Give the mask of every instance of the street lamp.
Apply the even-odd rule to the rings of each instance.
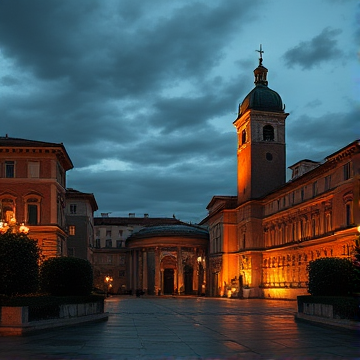
[[[11,230],[12,233],[19,233],[28,234],[29,230],[29,228],[23,223],[22,222],[19,226],[16,222],[16,220],[15,218],[11,218],[9,223],[1,221],[0,222],[0,234],[3,234],[10,230]]]
[[[106,297],[108,297],[108,292],[110,287],[111,289],[112,285],[113,279],[111,276],[107,275],[105,278],[106,288]]]

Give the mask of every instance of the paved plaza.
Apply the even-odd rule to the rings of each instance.
[[[297,302],[291,301],[260,300],[256,299],[246,300],[185,297],[113,297],[106,299],[106,309],[109,313],[108,321],[45,331],[22,337],[0,337],[0,359],[22,360],[27,359],[100,359],[104,360],[117,359],[278,359],[290,360],[301,359],[311,360],[318,359],[360,359],[360,333],[335,329],[323,328],[305,323],[298,323],[293,320]]]

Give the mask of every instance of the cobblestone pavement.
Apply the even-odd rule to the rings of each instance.
[[[22,360],[27,359],[99,359],[103,360],[118,359],[235,359],[307,360],[322,359],[360,359],[360,333],[335,329],[323,328],[305,323],[298,323],[293,320],[297,302],[253,299],[242,300],[186,297],[146,297],[138,298],[130,297],[111,297],[106,300],[106,310],[110,313],[108,321],[45,331],[22,337],[0,337],[0,359]]]

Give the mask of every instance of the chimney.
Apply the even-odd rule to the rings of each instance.
[[[146,212],[144,215],[144,218],[148,218],[149,216],[148,212],[147,214]]]
[[[129,213],[129,217],[132,218],[134,218],[135,217],[135,213]]]

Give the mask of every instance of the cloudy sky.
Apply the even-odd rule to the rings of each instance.
[[[84,192],[94,193],[99,207],[97,214],[108,212],[112,216],[127,216],[130,211],[141,217],[146,212],[152,217],[176,217],[184,221],[198,222],[207,215],[206,207],[213,195],[236,195],[236,132],[232,123],[236,119],[238,106],[254,85],[253,71],[258,65],[257,50],[262,43],[264,64],[268,69],[269,87],[280,94],[290,115],[287,119],[287,167],[304,158],[318,161],[360,137],[360,67],[359,63],[360,29],[360,6],[356,0],[62,0],[0,0],[0,135],[65,144],[75,168],[68,172],[68,186]]]

